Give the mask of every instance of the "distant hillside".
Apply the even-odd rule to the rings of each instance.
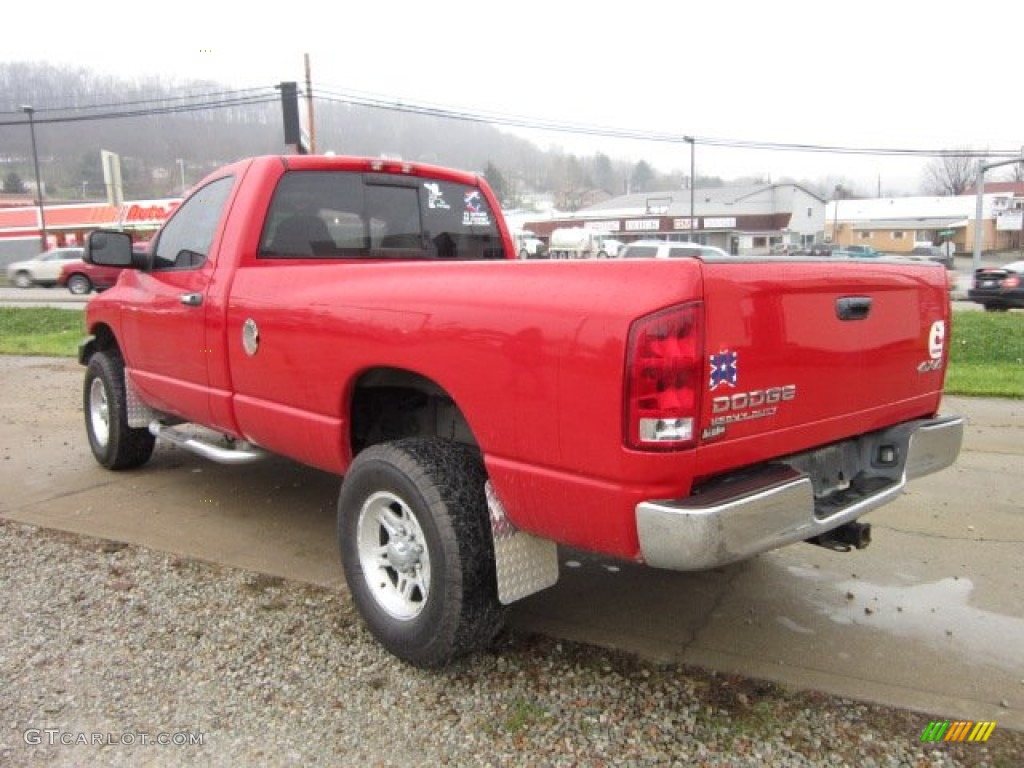
[[[272,83],[265,89],[238,91],[214,82],[169,83],[159,79],[128,80],[96,75],[87,69],[34,63],[0,63],[0,180],[14,171],[27,183],[33,180],[29,131],[19,105],[33,105],[42,176],[52,199],[98,198],[103,192],[100,149],[120,154],[126,196],[137,198],[169,196],[180,193],[182,165],[187,187],[218,165],[244,156],[279,152],[284,149],[280,99]],[[386,153],[409,159],[497,175],[508,198],[525,191],[554,193],[569,207],[595,190],[620,195],[633,171],[643,171],[632,182],[652,188],[681,185],[679,179],[660,178],[643,162],[634,167],[599,154],[589,158],[544,151],[529,142],[482,123],[404,113],[366,106],[315,100],[318,150],[374,156]],[[129,118],[105,116],[133,112]]]

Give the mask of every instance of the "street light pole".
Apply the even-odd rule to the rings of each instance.
[[[29,120],[35,177],[37,202],[38,206],[41,230],[41,252],[45,252],[48,248],[48,240],[46,228],[44,203],[43,202],[43,188],[41,182],[35,133],[34,128],[34,107],[27,105],[21,105],[20,110],[28,115]]]
[[[689,208],[690,234],[691,243],[696,241],[696,221],[694,217],[695,185],[695,138],[692,136],[684,136],[684,141],[690,144],[690,204]]]
[[[840,184],[835,186],[834,193],[834,206],[833,227],[831,241],[833,244],[838,245],[838,217],[839,201],[842,190],[842,185]]]
[[[185,175],[184,160],[180,158],[176,160],[180,172],[181,190],[181,196],[184,197],[185,196],[186,188]]]
[[[975,184],[976,196],[976,207],[972,259],[972,270],[977,271],[980,267],[982,244],[982,228],[984,181],[984,173],[993,168],[1020,163],[1024,164],[1024,148],[1022,148],[1021,157],[1016,159],[985,164],[979,163],[977,167]]]

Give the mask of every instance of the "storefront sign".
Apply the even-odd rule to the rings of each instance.
[[[1006,211],[997,216],[996,221],[996,229],[999,231],[1016,231],[1021,230],[1024,223],[1024,211],[1017,210],[1013,211]]]
[[[707,218],[704,219],[704,228],[708,229],[713,228],[736,228],[736,217],[729,217]]]
[[[584,228],[587,229],[605,232],[616,232],[620,231],[620,223],[617,219],[616,221],[592,221],[584,223]]]
[[[659,228],[659,219],[639,219],[635,220],[627,220],[625,223],[625,227],[626,231],[657,231]]]
[[[129,224],[147,222],[163,222],[176,207],[178,202],[163,204],[159,203],[149,204],[130,204],[123,207],[123,214],[121,220],[123,224]]]

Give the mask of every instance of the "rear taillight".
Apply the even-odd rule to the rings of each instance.
[[[1002,282],[1002,288],[1015,288],[1019,287],[1021,282],[1020,277],[1016,274],[1009,274]]]
[[[629,333],[625,377],[625,441],[628,447],[647,450],[672,450],[695,443],[703,369],[703,353],[702,304],[694,303],[671,308],[639,319],[633,323]]]

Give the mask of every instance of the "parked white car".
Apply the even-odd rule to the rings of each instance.
[[[639,240],[625,245],[620,251],[619,257],[624,259],[647,258],[682,258],[729,257],[725,251],[717,247],[702,245],[697,243],[654,240]]]
[[[57,284],[62,268],[65,264],[82,259],[84,248],[57,248],[49,250],[31,259],[9,264],[7,268],[7,278],[15,286],[21,288],[28,288],[34,285],[47,286],[52,286]]]

